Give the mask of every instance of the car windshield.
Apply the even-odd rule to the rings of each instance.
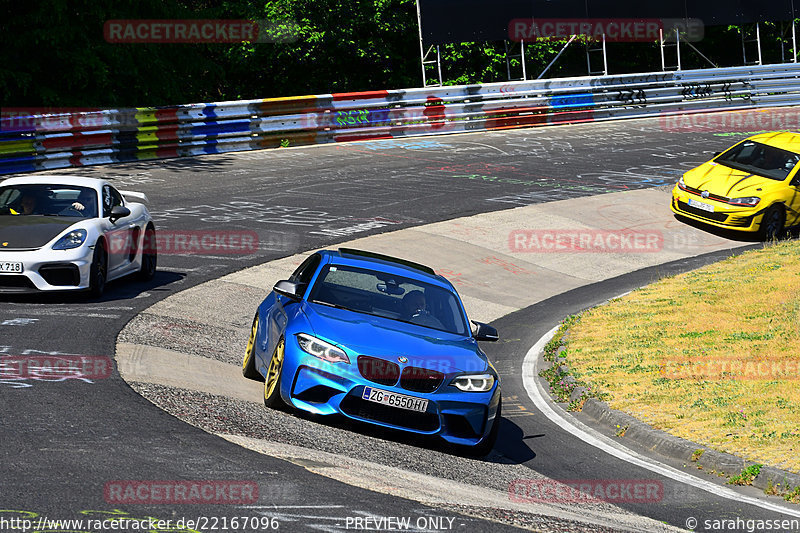
[[[431,284],[382,272],[341,265],[327,265],[321,271],[312,289],[309,299],[312,303],[320,304],[387,318],[466,336],[469,332],[459,300],[450,290]]]
[[[97,216],[97,195],[94,189],[76,186],[45,184],[26,184],[0,187],[0,215],[17,215],[21,216],[34,215],[61,216],[87,218],[93,218]]]
[[[785,179],[800,160],[800,155],[789,151],[752,141],[745,141],[721,154],[714,161],[727,167],[781,181]]]

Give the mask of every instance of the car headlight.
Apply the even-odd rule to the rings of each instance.
[[[55,250],[63,250],[76,248],[80,246],[85,242],[87,235],[87,231],[83,229],[77,229],[69,232],[60,238],[51,248]]]
[[[683,176],[677,182],[678,187],[682,190],[686,190],[686,186],[684,181]]]
[[[345,352],[339,348],[331,344],[313,336],[303,333],[298,333],[296,336],[298,344],[302,350],[311,355],[328,362],[334,363],[339,362],[350,363],[349,358]]]
[[[730,205],[740,206],[753,207],[757,205],[760,201],[760,197],[744,197],[740,198],[734,198],[729,200],[728,203]]]
[[[470,375],[464,375],[456,377],[451,383],[460,390],[466,392],[486,392],[491,390],[494,384],[495,380],[494,376],[490,374],[474,374]]]

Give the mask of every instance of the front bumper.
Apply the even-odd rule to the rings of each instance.
[[[746,232],[755,232],[759,231],[765,209],[760,208],[734,207],[712,200],[697,198],[693,195],[676,187],[672,192],[671,210],[676,214],[717,227]],[[689,198],[693,198],[714,206],[714,212],[710,212],[688,205]]]
[[[483,393],[463,392],[448,384],[453,377],[447,376],[434,392],[422,393],[405,389],[398,384],[388,385],[373,382],[363,377],[355,364],[327,363],[307,354],[298,348],[291,348],[287,342],[282,379],[282,395],[285,401],[299,409],[321,415],[340,414],[351,419],[388,428],[424,435],[434,435],[454,444],[472,446],[479,444],[490,432],[500,399],[499,381],[490,391]],[[403,395],[428,400],[426,412],[420,412],[379,404],[361,398],[366,386]]]
[[[0,273],[0,294],[19,294],[58,291],[84,290],[89,288],[90,280],[90,270],[94,248],[85,245],[69,250],[62,250],[42,249],[27,251],[0,251],[0,262],[22,262],[23,268],[23,273]]]

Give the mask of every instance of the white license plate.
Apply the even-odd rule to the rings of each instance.
[[[366,400],[381,404],[414,411],[419,412],[425,412],[428,404],[428,400],[399,394],[370,387],[365,387],[362,398]]]
[[[0,262],[0,273],[23,273],[23,263],[19,262]]]
[[[711,212],[716,211],[713,205],[708,204],[689,198],[688,200],[688,204],[693,207],[706,211]]]

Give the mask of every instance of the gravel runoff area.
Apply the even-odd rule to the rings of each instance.
[[[247,324],[240,327],[218,327],[186,319],[165,316],[144,312],[133,318],[119,335],[118,342],[126,342],[163,348],[174,351],[213,359],[225,363],[240,365],[250,331],[250,317]]]
[[[531,480],[549,482],[547,478],[521,465],[509,464],[495,452],[483,460],[459,456],[425,446],[425,441],[415,442],[396,432],[377,433],[371,427],[367,430],[379,436],[374,437],[361,432],[358,424],[350,424],[340,418],[332,425],[314,420],[313,424],[298,415],[279,410],[267,409],[255,403],[190,390],[147,383],[130,382],[131,387],[158,407],[184,421],[250,448],[246,439],[256,439],[274,455],[302,465],[323,475],[333,468],[373,462],[376,469],[390,471],[395,468],[465,484],[506,494],[508,506],[488,506],[446,503],[417,497],[420,502],[465,515],[543,532],[604,532],[637,531],[633,523],[626,527],[624,517],[635,515],[607,503],[581,503],[579,507],[575,505],[548,503],[554,512],[550,515],[525,510],[526,503],[513,504],[508,494],[509,485],[516,480]],[[607,524],[596,523],[589,518],[596,513],[609,516]],[[576,516],[575,513],[586,514],[590,522],[564,518],[558,515]],[[302,448],[319,451],[321,455],[310,457]],[[665,525],[663,531],[674,530]]]

